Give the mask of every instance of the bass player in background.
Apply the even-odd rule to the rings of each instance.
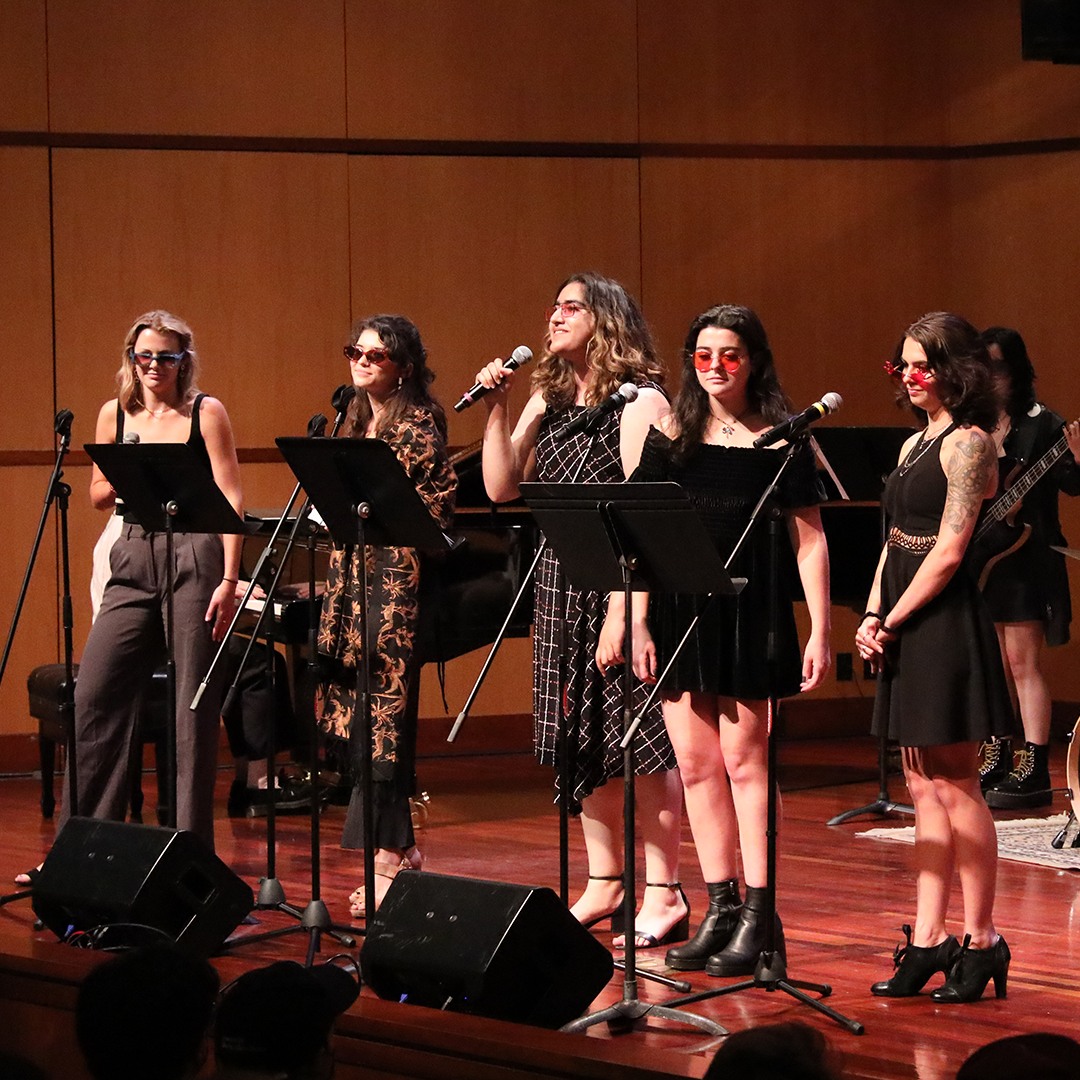
[[[1009,501],[1009,491],[1023,475],[1046,474],[1027,491],[1015,512],[1014,544],[1026,536],[1017,548],[989,565],[982,591],[997,631],[1013,702],[1023,726],[1024,744],[1014,749],[1007,738],[984,744],[980,775],[988,806],[999,808],[1029,808],[1050,805],[1052,798],[1048,761],[1052,698],[1039,662],[1043,647],[1068,643],[1071,607],[1065,557],[1051,547],[1065,545],[1058,514],[1058,492],[1080,495],[1080,421],[1069,423],[1035,399],[1035,372],[1022,337],[1015,329],[994,325],[983,332],[1001,404],[1001,415],[995,436],[998,441],[1004,489],[993,506]]]

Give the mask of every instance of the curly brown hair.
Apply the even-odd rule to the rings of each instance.
[[[587,347],[588,381],[586,404],[595,405],[607,398],[626,382],[640,384],[649,381],[664,385],[664,366],[657,354],[649,329],[637,303],[619,282],[594,272],[583,272],[569,276],[556,290],[554,300],[568,284],[580,283],[585,291],[584,303],[595,317],[596,327]],[[568,407],[574,403],[576,390],[573,367],[569,359],[550,353],[550,333],[545,337],[545,347],[532,378],[531,390],[540,392],[548,406],[555,409]]]

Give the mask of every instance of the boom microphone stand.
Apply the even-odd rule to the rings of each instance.
[[[62,720],[66,720],[68,772],[71,780],[70,795],[72,817],[78,814],[76,776],[77,757],[74,720],[73,616],[70,586],[68,511],[71,488],[63,479],[63,463],[70,447],[73,413],[66,408],[56,414],[54,421],[54,434],[60,438],[53,470],[47,485],[44,503],[0,663],[0,685],[3,679],[46,525],[50,507],[55,502],[58,508],[61,545],[62,597],[65,678],[60,688],[59,714]],[[0,906],[33,895],[31,888],[0,897]]]

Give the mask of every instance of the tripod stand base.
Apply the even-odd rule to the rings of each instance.
[[[825,823],[829,826],[838,825],[856,817],[868,814],[873,814],[877,816],[885,816],[891,813],[898,813],[914,815],[915,811],[912,806],[897,803],[890,800],[887,792],[882,792],[876,801],[861,807],[851,809],[834,816]]]
[[[254,911],[277,910],[298,920],[298,925],[229,938],[220,951],[224,952],[233,948],[295,933],[304,932],[310,935],[306,966],[311,966],[315,954],[321,946],[321,936],[326,933],[347,949],[356,945],[355,928],[332,923],[327,909],[322,899],[312,899],[303,911],[285,901],[285,891],[277,878],[263,878],[260,882],[260,888]]]
[[[834,1021],[856,1036],[866,1031],[861,1023],[847,1017],[804,992],[810,991],[827,998],[832,992],[831,986],[788,979],[786,975],[786,962],[779,952],[765,952],[760,955],[753,977],[734,984],[671,1000],[668,1005],[676,1007],[753,988],[759,988],[769,992],[781,991],[816,1010]]]
[[[729,1031],[716,1022],[689,1012],[683,1012],[669,1006],[651,1005],[635,999],[622,1001],[595,1013],[584,1016],[563,1026],[560,1031],[574,1033],[582,1032],[601,1023],[608,1023],[612,1030],[616,1032],[631,1030],[637,1022],[650,1017],[686,1024],[714,1036],[721,1037],[728,1035]]]

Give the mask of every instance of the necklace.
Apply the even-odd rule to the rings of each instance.
[[[945,431],[949,430],[951,424],[939,430],[932,438],[926,441],[926,430],[920,435],[920,439],[908,454],[899,469],[900,475],[905,475],[921,458]]]
[[[711,421],[716,423],[720,431],[725,437],[729,438],[733,436],[735,432],[735,425],[741,425],[742,416],[746,413],[731,418],[727,421],[715,414],[711,413]]]

